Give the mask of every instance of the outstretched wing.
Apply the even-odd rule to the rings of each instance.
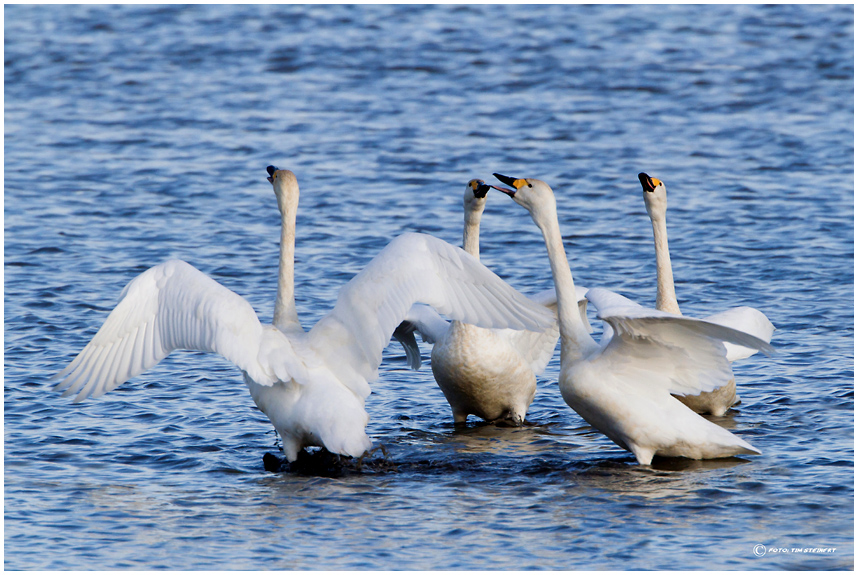
[[[704,318],[705,321],[729,327],[752,335],[768,343],[770,342],[775,328],[766,315],[754,308],[744,306],[727,310]],[[727,350],[727,359],[732,362],[749,357],[758,351],[754,348],[745,347],[725,342]]]
[[[91,396],[98,397],[158,363],[173,350],[184,349],[218,353],[231,361],[256,381],[270,385],[279,377],[287,375],[295,358],[284,335],[263,328],[250,304],[244,299],[185,262],[178,260],[171,260],[147,270],[131,281],[122,292],[119,302],[94,337],[72,362],[53,378],[60,380],[55,387],[66,395],[76,394],[76,402]],[[260,352],[272,357],[272,348],[277,348],[277,362],[264,366],[259,362]]]
[[[733,377],[723,341],[758,350],[768,354],[774,350],[768,343],[754,336],[732,328],[702,320],[647,308],[601,287],[588,290],[587,299],[598,308],[598,317],[612,327],[613,335],[605,347],[599,360],[610,362],[614,370],[641,371],[639,378],[630,373],[628,379],[642,384],[662,386],[669,393],[680,395],[695,395],[721,387]]]
[[[528,300],[469,254],[441,240],[425,234],[407,233],[396,238],[375,257],[365,268],[340,290],[335,308],[319,321],[309,333],[309,340],[316,353],[327,358],[327,365],[354,391],[365,396],[369,393],[368,381],[376,379],[383,349],[388,343],[394,330],[405,317],[413,304],[422,303],[432,306],[441,314],[467,323],[489,328],[542,329],[551,323],[552,315],[545,307]]]

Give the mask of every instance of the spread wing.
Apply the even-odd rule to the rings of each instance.
[[[588,290],[587,297],[598,309],[598,317],[612,327],[613,335],[603,348],[599,361],[611,362],[614,372],[627,371],[628,380],[661,387],[667,392],[679,395],[696,395],[723,386],[732,376],[724,342],[760,350],[767,354],[774,350],[768,343],[754,336],[732,328],[702,320],[647,308],[601,287]],[[633,372],[641,372],[637,378]]]
[[[365,268],[340,290],[335,308],[319,321],[309,333],[309,340],[316,353],[327,358],[327,365],[354,391],[365,396],[369,393],[368,381],[376,379],[383,349],[388,343],[394,330],[407,315],[413,303],[424,303],[450,318],[487,328],[542,329],[552,322],[551,314],[545,307],[531,301],[519,293],[469,254],[441,240],[425,234],[407,233],[396,238],[373,259]]]
[[[766,315],[754,308],[743,306],[727,310],[704,318],[705,321],[729,327],[752,335],[768,343],[770,342],[775,328]],[[757,352],[757,349],[724,342],[727,349],[727,359],[732,362],[749,357]]]
[[[64,396],[76,394],[75,402],[91,396],[98,397],[155,365],[174,350],[181,349],[215,352],[230,360],[257,382],[270,386],[278,378],[288,378],[290,372],[301,373],[302,367],[285,336],[261,325],[255,312],[247,301],[182,260],[171,260],[147,270],[131,281],[124,289],[116,306],[94,337],[70,364],[53,378],[59,380],[55,388],[64,392]]]

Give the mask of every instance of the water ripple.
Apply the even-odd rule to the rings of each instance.
[[[848,6],[775,5],[645,6],[214,5],[68,6],[10,5],[5,8],[4,566],[10,570],[190,569],[505,569],[852,569],[854,521],[853,12]],[[296,280],[298,306],[307,327],[329,310],[339,288],[393,237],[409,229],[460,242],[462,185],[496,171],[542,178],[552,184],[572,269],[581,285],[609,287],[645,304],[655,301],[655,262],[636,173],[644,170],[665,180],[670,190],[670,235],[679,302],[685,313],[703,315],[740,304],[760,307],[776,325],[774,357],[754,356],[734,367],[743,404],[716,422],[751,440],[763,456],[713,461],[663,460],[646,469],[571,412],[557,392],[558,356],[549,364],[528,417],[538,425],[513,430],[475,423],[458,430],[428,368],[410,372],[400,348],[390,346],[368,402],[370,436],[389,453],[335,472],[265,472],[262,456],[278,449],[277,435],[250,399],[237,369],[221,358],[183,351],[100,399],[74,404],[49,392],[47,382],[92,336],[131,277],[173,256],[185,259],[246,298],[269,321],[275,293],[279,217],[263,168],[271,163],[295,170],[301,182]],[[503,197],[491,195],[482,224],[483,262],[527,294],[551,287],[542,239],[525,212]],[[833,554],[753,554],[758,543],[770,548],[835,547]]]

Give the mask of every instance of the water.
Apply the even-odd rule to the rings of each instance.
[[[853,9],[849,6],[7,6],[5,10],[5,569],[852,569],[853,560]],[[395,235],[411,229],[460,243],[462,190],[468,179],[498,172],[543,178],[554,187],[573,272],[581,285],[609,287],[641,302],[655,302],[654,251],[636,174],[643,170],[666,181],[670,200],[668,223],[679,300],[685,314],[703,315],[737,305],[757,306],[777,325],[774,358],[758,355],[735,365],[743,405],[717,421],[752,442],[764,455],[711,462],[669,461],[644,469],[565,406],[556,386],[559,353],[543,375],[528,417],[537,426],[514,430],[476,424],[459,431],[427,365],[416,374],[405,369],[402,350],[390,345],[367,405],[373,442],[388,448],[390,465],[334,477],[265,472],[261,457],[278,446],[272,427],[254,406],[236,368],[217,356],[182,352],[102,398],[76,405],[46,390],[46,380],[86,345],[132,276],[172,256],[185,259],[248,299],[265,321],[270,321],[275,288],[279,218],[264,168],[269,163],[294,170],[302,186],[296,262],[298,308],[307,327],[328,311],[338,289]],[[542,238],[524,211],[499,194],[490,197],[483,223],[483,261],[526,294],[551,286]],[[829,553],[792,551],[832,547]]]

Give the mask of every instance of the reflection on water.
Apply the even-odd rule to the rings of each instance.
[[[9,5],[5,9],[4,316],[4,566],[9,570],[168,569],[494,569],[853,569],[853,289],[853,12],[849,6],[398,6],[63,6]],[[339,288],[395,236],[410,229],[460,243],[462,185],[496,171],[538,177],[552,184],[572,269],[580,285],[609,287],[644,304],[655,302],[653,241],[636,174],[644,171],[666,181],[670,197],[669,234],[679,302],[685,314],[703,316],[741,304],[761,308],[777,327],[774,357],[755,356],[734,366],[743,404],[715,421],[761,449],[761,456],[699,462],[659,459],[646,469],[566,407],[557,389],[558,355],[540,379],[526,428],[504,428],[472,422],[458,429],[428,367],[409,372],[400,348],[390,345],[367,405],[371,439],[387,451],[331,474],[266,473],[262,458],[279,444],[269,422],[254,406],[236,368],[218,356],[181,352],[100,399],[76,404],[46,391],[46,383],[91,337],[133,275],[169,258],[183,258],[246,298],[267,322],[275,296],[279,217],[264,166],[290,167],[301,181],[296,264],[297,304],[305,327],[329,310]],[[490,195],[482,222],[482,261],[523,292],[534,293],[551,286],[545,248],[528,215],[506,197]],[[836,547],[834,554],[753,554],[757,544],[775,547]]]

